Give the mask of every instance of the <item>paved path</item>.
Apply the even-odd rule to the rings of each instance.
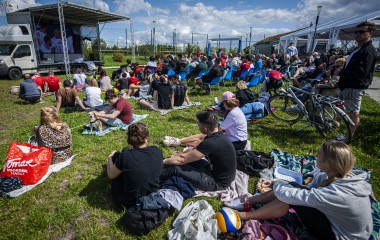
[[[366,91],[368,95],[380,104],[380,78],[378,77],[373,77],[373,80],[371,86]]]

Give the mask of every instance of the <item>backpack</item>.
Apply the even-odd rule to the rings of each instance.
[[[135,235],[143,235],[148,233],[160,225],[174,212],[174,208],[166,209],[146,210],[142,209],[139,205],[134,205],[127,210],[123,217],[123,224],[129,232]]]
[[[283,83],[282,80],[282,76],[283,74],[281,72],[273,70],[273,71],[270,72],[268,76],[269,81],[267,81],[267,90],[276,90],[281,87]]]
[[[237,154],[237,170],[243,171],[245,173],[251,176],[255,176],[259,177],[260,175],[261,170],[265,169],[266,168],[270,168],[273,166],[274,162],[270,155],[267,154],[262,152],[252,151],[242,150],[238,150],[236,154]]]

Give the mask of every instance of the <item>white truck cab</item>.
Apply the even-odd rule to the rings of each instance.
[[[30,24],[8,24],[10,25],[0,26],[0,75],[7,76],[12,80],[21,78],[22,74],[35,72],[37,68],[37,62],[36,55],[30,28]]]

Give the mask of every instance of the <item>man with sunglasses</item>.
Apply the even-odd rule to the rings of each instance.
[[[362,97],[365,93],[365,90],[372,84],[373,75],[376,59],[376,52],[371,40],[371,39],[376,27],[374,23],[364,22],[356,26],[356,30],[354,32],[354,36],[357,43],[357,47],[352,52],[347,59],[343,69],[340,73],[340,79],[338,85],[341,91],[341,97],[346,103],[346,111],[355,125],[351,127],[352,136],[359,125],[360,120],[359,115]]]

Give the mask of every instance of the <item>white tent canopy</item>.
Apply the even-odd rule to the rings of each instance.
[[[314,49],[317,44],[318,40],[324,40],[325,43],[328,39],[328,44],[334,44],[338,40],[343,41],[347,41],[354,40],[353,32],[355,28],[355,26],[363,22],[372,22],[376,24],[376,26],[380,26],[380,11],[369,13],[367,14],[359,15],[343,19],[331,21],[326,23],[320,24],[317,26],[314,45],[312,49]],[[316,27],[312,26],[303,30],[286,35],[280,38],[280,43],[282,47],[286,47],[290,41],[295,42],[302,39],[307,40],[307,49],[309,49],[313,36],[315,28]],[[380,30],[377,28],[373,36],[374,37],[380,37]]]

